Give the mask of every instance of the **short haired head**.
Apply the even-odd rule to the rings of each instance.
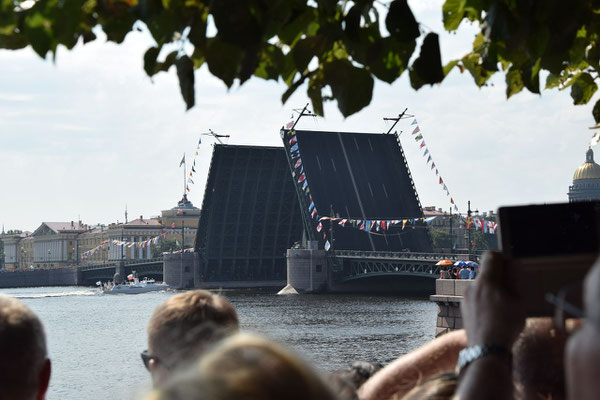
[[[178,399],[201,400],[278,400],[282,399],[291,400],[332,400],[336,398],[321,378],[307,365],[281,346],[260,337],[242,334],[228,338],[201,359],[195,370],[187,371],[171,380],[167,385],[151,394],[148,400],[173,400]]]
[[[565,371],[563,361],[567,337],[566,333],[555,328],[553,322],[550,318],[527,318],[525,327],[514,344],[512,349],[513,355],[513,380],[515,387],[515,399],[549,399],[558,400],[566,398],[565,379]]]
[[[4,295],[0,295],[0,385],[3,397],[17,400],[42,399],[48,387],[50,375],[50,362],[47,357],[46,341],[43,326],[39,319],[31,310],[18,300]]]
[[[194,361],[202,353],[217,342],[229,335],[238,331],[239,325],[237,314],[233,306],[222,297],[205,290],[195,290],[179,294],[171,298],[157,307],[149,322],[147,329],[148,339],[148,352],[151,357],[149,365],[154,383],[162,383],[169,375],[172,370],[186,365]]]

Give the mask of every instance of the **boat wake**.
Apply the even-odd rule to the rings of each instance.
[[[82,296],[88,296],[99,295],[98,291],[88,290],[81,291],[69,291],[65,292],[45,293],[14,293],[10,294],[12,297],[20,299],[33,299],[42,298],[59,297]]]

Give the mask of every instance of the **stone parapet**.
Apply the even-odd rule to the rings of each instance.
[[[446,333],[450,331],[463,328],[461,312],[460,311],[460,304],[468,287],[474,284],[474,280],[437,279],[436,282],[436,294],[430,296],[430,300],[436,303],[438,307],[437,321],[436,326],[436,337]]]

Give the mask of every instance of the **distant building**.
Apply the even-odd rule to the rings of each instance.
[[[176,207],[162,211],[160,220],[167,235],[165,239],[172,241],[183,241],[184,248],[189,248],[194,246],[201,210],[193,205],[187,198],[187,195],[183,195],[182,199],[178,202]]]
[[[423,207],[423,213],[425,218],[436,217],[428,223],[429,231],[438,230],[447,233],[451,238],[451,245],[444,248],[434,248],[434,251],[446,253],[447,252],[460,254],[468,252],[468,231],[466,227],[466,218],[464,214],[460,218],[458,214],[452,214],[434,206]],[[497,220],[497,216],[495,212],[491,211],[474,214],[471,217],[488,220]],[[473,224],[471,228],[472,239],[475,232],[478,228]]]
[[[573,176],[573,183],[569,188],[568,197],[569,195],[569,202],[582,201],[586,201],[600,199],[600,165],[594,162],[593,153],[592,149],[590,147],[586,153],[586,162],[579,166],[576,170]]]
[[[5,259],[5,269],[21,269],[26,267],[32,265],[33,255],[33,239],[30,231],[17,234],[8,234],[3,236]]]
[[[108,262],[108,253],[110,246],[109,242],[107,245],[100,248],[93,254],[89,254],[86,252],[95,250],[102,243],[108,240],[108,227],[99,223],[98,225],[79,235],[78,240],[78,251],[80,263],[84,265],[95,264],[102,264]],[[83,258],[82,255],[86,255]]]
[[[79,262],[78,251],[78,237],[81,233],[86,232],[89,228],[80,221],[76,222],[73,221],[69,222],[44,222],[32,233],[33,241],[33,265],[37,268],[55,268],[75,265]]]
[[[121,224],[113,224],[109,225],[108,232],[109,247],[108,254],[108,261],[111,262],[123,260],[143,260],[152,258],[152,245],[141,247],[140,243],[148,240],[160,235],[163,231],[163,226],[158,218],[153,218],[145,219],[141,215],[140,218]],[[112,243],[114,240],[128,242],[128,246],[120,246]]]

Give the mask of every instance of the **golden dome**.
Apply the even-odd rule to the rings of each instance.
[[[586,162],[581,165],[574,173],[573,180],[586,179],[600,179],[600,165],[594,162],[593,157],[593,152],[590,147],[586,154]]]

